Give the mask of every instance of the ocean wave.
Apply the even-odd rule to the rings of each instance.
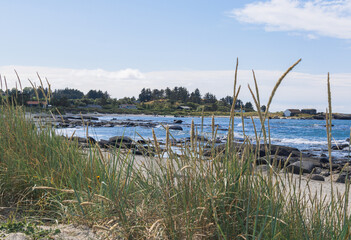
[[[280,138],[282,139],[275,138],[270,139],[275,142],[278,142],[286,144],[299,145],[313,145],[315,146],[326,145],[328,144],[327,140],[313,140],[302,138]],[[334,140],[333,139],[332,144],[339,144],[346,143],[345,140]]]

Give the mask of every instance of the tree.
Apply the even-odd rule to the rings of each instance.
[[[141,93],[139,95],[139,101],[142,102],[147,102],[151,100],[152,98],[152,93],[150,88],[146,89],[144,87],[141,91]]]
[[[59,89],[55,90],[52,94],[52,98],[59,98],[66,97],[68,99],[82,99],[84,97],[84,93],[76,89],[72,89],[66,88],[64,89]]]
[[[196,88],[190,95],[190,100],[191,102],[200,104],[201,102],[201,96],[200,92],[198,88]]]
[[[215,96],[216,95],[214,95],[210,93],[206,93],[204,96],[204,99],[205,103],[215,103],[217,100]]]
[[[246,102],[244,106],[244,109],[247,111],[254,111],[253,106],[251,102]]]
[[[234,108],[237,109],[241,109],[242,106],[244,106],[243,102],[239,99],[237,99],[235,103],[235,104]]]
[[[226,98],[219,99],[226,105],[232,105],[233,101],[233,97],[229,96],[224,97]]]
[[[106,91],[104,94],[101,90],[96,91],[98,90],[91,90],[87,93],[86,97],[92,99],[96,99],[105,97],[106,99],[106,93],[107,93],[108,96],[108,94]]]

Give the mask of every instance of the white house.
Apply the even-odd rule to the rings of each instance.
[[[294,116],[301,113],[299,109],[288,109],[284,111],[284,116],[287,117]]]

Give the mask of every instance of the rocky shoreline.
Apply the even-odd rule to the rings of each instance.
[[[312,179],[322,181],[331,174],[338,177],[335,181],[344,183],[351,175],[351,169],[348,165],[350,158],[347,156],[337,158],[333,156],[331,166],[327,154],[327,149],[318,152],[310,150],[300,150],[296,148],[279,145],[270,145],[270,153],[266,153],[264,146],[258,147],[254,144],[250,146],[256,152],[258,157],[256,164],[262,168],[268,163],[281,167],[285,166],[287,170],[297,174],[301,173],[310,175]],[[166,125],[170,123],[157,122],[150,120],[120,120],[114,117],[109,121],[99,120],[98,116],[90,115],[75,116],[66,115],[64,116],[47,116],[46,123],[49,123],[56,128],[71,128],[88,126],[95,127],[113,127],[117,126],[126,127],[136,127],[153,128],[159,125]],[[83,148],[89,147],[93,144],[98,144],[100,148],[108,149],[113,147],[131,150],[134,154],[151,156],[155,155],[156,151],[154,147],[154,143],[150,140],[141,140],[135,141],[129,137],[125,136],[115,136],[108,139],[102,139],[98,141],[91,137],[86,138],[74,137],[69,139],[75,141]],[[215,154],[223,152],[226,146],[226,138],[218,138],[213,141],[203,136],[198,136],[197,140],[209,148],[203,152],[204,157],[211,157],[212,151],[210,146],[215,145]],[[173,124],[169,125],[170,129],[182,131],[185,125],[181,119],[175,119]],[[171,145],[175,147],[180,147],[190,143],[190,137],[171,141]],[[333,145],[332,152],[347,152],[350,148],[349,144]],[[240,139],[233,144],[239,154],[244,147],[245,143],[240,142]],[[161,141],[159,143],[161,150],[165,148],[165,142]],[[36,119],[44,117],[42,116],[36,116]]]
[[[347,158],[334,160],[334,161],[331,165],[328,157],[323,154],[321,156],[315,155],[307,151],[301,151],[296,148],[278,145],[270,145],[270,152],[266,152],[264,145],[258,146],[254,144],[248,145],[246,143],[238,142],[234,142],[233,145],[240,158],[242,150],[246,147],[250,147],[252,151],[257,153],[257,159],[255,164],[257,169],[266,170],[268,165],[269,164],[275,167],[275,169],[284,169],[289,172],[296,174],[303,174],[308,175],[310,179],[320,181],[325,181],[325,178],[331,175],[338,177],[334,180],[339,183],[345,183],[346,181],[351,179],[351,166],[349,166],[349,159]],[[90,137],[88,138],[73,137],[68,140],[76,142],[83,148],[89,148],[95,144],[98,144],[100,148],[107,150],[117,148],[123,150],[129,150],[136,155],[151,156],[155,156],[157,153],[152,140],[147,141],[141,140],[135,141],[128,137],[120,136],[116,136],[108,139],[97,141]],[[212,141],[199,137],[198,142],[202,141],[204,148],[203,157],[210,160],[212,158],[224,152],[227,147],[226,143],[215,143],[216,148],[212,148]],[[189,146],[190,139],[182,139],[175,141],[171,141],[171,145],[175,147],[180,147],[188,144]],[[165,151],[165,142],[158,142],[160,148],[160,152]]]

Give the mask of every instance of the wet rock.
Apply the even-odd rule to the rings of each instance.
[[[181,120],[177,119],[179,120],[174,120],[174,122],[175,124],[179,124],[183,123],[183,120]]]
[[[325,164],[329,163],[329,158],[325,157],[321,157],[319,161],[321,162],[319,163]]]
[[[351,114],[344,114],[334,113],[336,114],[332,114],[333,118],[335,119],[350,120],[351,120]]]
[[[332,148],[330,149],[335,150],[342,150],[347,147],[349,147],[349,144],[339,144],[341,145],[336,145],[332,146]]]
[[[323,115],[316,115],[312,116],[313,119],[322,120],[326,119],[325,118],[325,116]]]
[[[168,129],[173,130],[177,130],[181,131],[184,129],[180,126],[176,125],[172,125],[168,127],[170,128]]]
[[[309,178],[312,180],[321,181],[325,181],[325,178],[323,176],[316,174],[313,175]]]

